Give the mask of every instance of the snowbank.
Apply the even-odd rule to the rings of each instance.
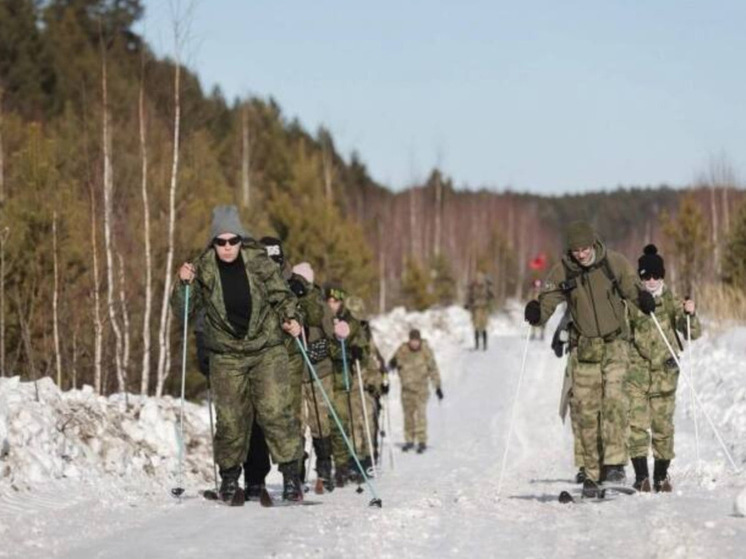
[[[49,377],[33,382],[20,382],[18,377],[0,379],[0,485],[9,485],[21,491],[57,478],[72,478],[94,483],[102,477],[118,478],[127,483],[172,480],[178,468],[179,445],[178,428],[179,402],[169,397],[159,399],[130,396],[128,407],[120,394],[108,398],[95,395],[90,386],[67,392],[60,392]],[[186,476],[208,479],[211,469],[207,407],[185,403]]]

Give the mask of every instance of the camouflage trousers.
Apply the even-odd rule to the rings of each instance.
[[[290,383],[291,405],[299,426],[299,433],[302,438],[305,431],[302,422],[303,392],[302,386],[305,363],[301,353],[291,353],[288,357],[288,368],[290,376]]]
[[[573,348],[570,355],[573,378],[572,393],[572,403],[577,411],[578,427],[583,455],[583,463],[587,476],[594,481],[599,481],[601,464],[614,465],[626,464],[627,458],[628,405],[624,382],[627,374],[629,344],[622,340],[604,342],[600,339],[593,339],[592,343],[594,347],[592,351],[585,349]],[[579,357],[585,357],[588,361],[581,361]]]
[[[351,417],[349,412],[351,401],[348,401],[348,394],[346,390],[335,388],[332,400],[333,406],[336,413],[351,444],[357,445],[357,440],[353,441],[353,431],[351,428]],[[349,451],[339,430],[338,426],[334,425],[331,429],[332,451],[336,467],[345,466],[349,463],[350,457]]]
[[[474,307],[471,312],[471,317],[473,326],[476,331],[482,331],[487,329],[488,321],[488,309],[485,307]]]
[[[371,450],[368,445],[368,435],[369,437],[372,445],[377,437],[375,418],[376,402],[368,392],[364,390],[363,395],[365,399],[365,409],[363,406],[363,401],[361,397],[360,390],[356,382],[355,390],[351,395],[353,414],[353,424],[355,431],[356,452],[360,458],[371,457]],[[366,425],[371,430],[366,432]]]
[[[275,463],[282,464],[299,459],[302,455],[297,418],[292,407],[291,380],[288,368],[288,357],[284,346],[277,345],[252,354],[243,355],[210,353],[211,382],[215,397],[216,418],[215,459],[222,471],[243,464],[247,456],[254,418],[263,430],[272,459]]]
[[[670,460],[674,458],[674,418],[676,391],[679,372],[674,362],[661,369],[651,369],[643,363],[634,362],[630,370],[627,383],[627,389],[629,396],[629,417],[630,429],[628,445],[631,458],[647,457],[652,442],[653,455],[655,459]]]
[[[403,410],[405,443],[427,443],[427,404],[429,397],[429,393],[402,389],[401,395],[401,399]]]
[[[330,437],[332,430],[337,430],[330,417],[327,405],[317,384],[313,381],[303,383],[303,398],[304,402],[303,411],[303,417],[304,425],[307,425],[314,439]],[[330,399],[333,399],[334,395],[332,376],[328,375],[320,379],[321,384]]]

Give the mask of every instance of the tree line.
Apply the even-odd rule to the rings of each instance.
[[[177,263],[194,257],[206,248],[211,206],[236,203],[249,230],[256,236],[278,235],[291,261],[308,260],[321,281],[338,281],[364,298],[373,312],[404,304],[414,309],[462,301],[467,284],[479,269],[491,275],[499,299],[523,296],[531,279],[541,273],[528,265],[539,252],[556,259],[564,222],[582,216],[594,221],[608,240],[634,257],[645,240],[663,234],[682,261],[673,267],[693,282],[726,280],[743,285],[743,258],[731,258],[731,233],[740,231],[743,252],[744,219],[734,212],[742,193],[732,184],[704,184],[687,194],[667,187],[549,198],[515,192],[459,189],[438,168],[422,183],[395,193],[372,179],[359,153],[341,155],[328,129],[311,132],[283,114],[275,100],[253,97],[226,100],[219,88],[204,92],[197,76],[180,62],[185,46],[184,22],[174,17],[172,55],[160,59],[132,28],[144,14],[140,0],[6,0],[0,4],[0,370],[4,376],[21,375],[28,380],[50,375],[64,388],[91,384],[98,393],[121,391],[158,395],[172,391],[179,330],[167,304]],[[685,251],[693,238],[703,258],[690,258]]]

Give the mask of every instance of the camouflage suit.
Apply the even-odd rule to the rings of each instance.
[[[630,420],[629,451],[632,458],[647,457],[651,442],[655,459],[670,460],[674,458],[674,429],[673,418],[679,371],[652,319],[633,308],[630,315],[630,323],[633,339],[630,368],[627,380],[627,388],[630,400]],[[688,330],[682,301],[676,299],[665,285],[660,296],[655,297],[656,305],[655,315],[672,348],[681,348],[677,331],[684,333]],[[691,339],[697,339],[701,333],[701,326],[697,316],[691,318]]]
[[[494,296],[489,281],[484,274],[480,272],[473,283],[469,287],[468,301],[466,306],[471,312],[472,322],[475,334],[475,344],[478,350],[480,335],[483,341],[483,346],[486,350],[487,340],[487,330],[489,315]]]
[[[560,303],[567,301],[573,324],[570,337],[570,358],[569,367],[572,374],[572,405],[577,411],[580,438],[583,450],[583,462],[588,478],[595,482],[599,480],[601,465],[624,465],[628,460],[626,444],[628,424],[627,414],[628,406],[624,383],[628,366],[628,327],[626,321],[624,299],[636,302],[641,288],[634,269],[621,254],[608,250],[602,242],[597,240],[594,245],[595,259],[591,266],[584,267],[574,260],[568,251],[549,273],[539,297],[541,313],[540,325],[545,324]]]
[[[282,465],[297,461],[302,453],[299,437],[298,421],[291,407],[291,394],[287,352],[283,344],[284,334],[280,328],[281,320],[297,319],[296,298],[288,288],[275,264],[268,258],[263,246],[253,240],[246,240],[241,247],[240,256],[244,264],[250,290],[251,311],[246,336],[239,337],[228,319],[215,252],[207,249],[195,262],[196,276],[190,290],[189,313],[204,311],[204,343],[208,353],[217,417],[215,444],[215,458],[222,472],[241,466],[246,459],[254,417],[263,430],[273,460]],[[177,284],[172,294],[171,303],[175,314],[182,317],[185,302],[183,286]]]
[[[421,340],[421,345],[419,349],[413,351],[408,343],[404,343],[397,349],[391,362],[398,370],[401,382],[401,396],[404,418],[404,428],[405,442],[427,444],[427,404],[430,394],[429,383],[433,384],[437,390],[441,387],[441,382],[434,356],[426,340]]]

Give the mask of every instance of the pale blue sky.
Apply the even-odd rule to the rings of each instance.
[[[412,0],[363,2],[335,0],[202,0],[194,3],[186,63],[198,72],[206,89],[218,83],[228,98],[248,94],[275,97],[288,117],[296,116],[312,132],[322,123],[331,129],[340,150],[346,157],[356,148],[374,178],[396,189],[422,179],[437,162],[460,185],[557,193],[628,185],[687,184],[707,168],[711,158],[726,155],[739,178],[746,167],[746,2],[738,0],[580,0],[475,1]],[[146,18],[140,28],[160,55],[173,51],[169,6],[177,0],[145,0]]]

